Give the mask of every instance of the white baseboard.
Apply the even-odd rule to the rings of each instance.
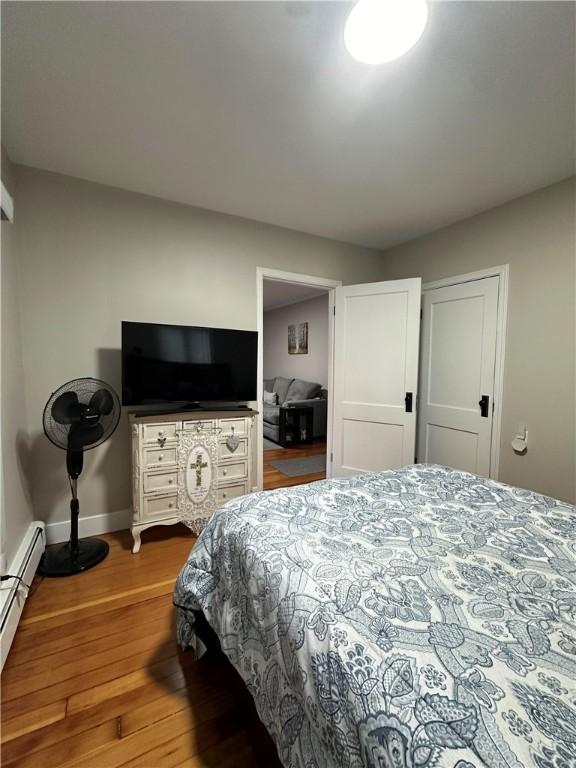
[[[27,588],[16,579],[1,582],[0,594],[1,616],[0,638],[1,654],[0,669],[3,668],[7,656],[28,594]],[[24,583],[30,585],[35,574],[40,560],[45,548],[45,527],[43,522],[37,521],[31,523],[12,561],[8,566],[7,573],[20,577]]]
[[[132,511],[127,509],[114,512],[86,517],[80,517],[79,522],[79,537],[82,538],[125,529],[129,528],[130,524]],[[65,521],[46,523],[46,536],[47,544],[61,543],[69,540],[70,534],[70,520]]]

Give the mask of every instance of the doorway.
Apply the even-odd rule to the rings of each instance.
[[[420,356],[419,395],[416,461],[445,465],[497,480],[499,457],[508,267],[504,266],[423,285]]]
[[[257,278],[258,369],[258,404],[257,469],[258,487],[265,490],[315,481],[330,475],[326,446],[330,441],[331,419],[331,398],[333,386],[334,290],[341,285],[340,281],[258,267]]]
[[[263,488],[263,411],[264,380],[263,343],[264,281],[325,289],[329,297],[329,343],[326,478],[389,469],[414,462],[446,464],[498,480],[508,285],[508,265],[421,285],[420,278],[345,286],[338,281],[261,268],[257,269],[257,313],[259,334],[257,467],[258,487]]]

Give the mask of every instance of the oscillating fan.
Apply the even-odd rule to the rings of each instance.
[[[69,542],[61,547],[48,549],[43,556],[39,568],[41,574],[47,576],[66,576],[86,570],[101,562],[108,554],[108,543],[99,539],[78,539],[79,502],[77,495],[77,481],[82,471],[84,451],[100,445],[111,436],[118,424],[120,416],[120,404],[116,392],[105,382],[92,378],[79,378],[66,383],[51,395],[44,409],[43,418],[44,432],[53,444],[66,450],[66,463],[72,496],[70,504],[71,518],[71,530]]]

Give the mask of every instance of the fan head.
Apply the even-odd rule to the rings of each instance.
[[[111,386],[100,380],[92,378],[81,378],[70,381],[63,385],[51,395],[44,409],[43,420],[44,432],[51,442],[60,448],[73,451],[81,451],[97,447],[112,435],[118,424],[121,412],[119,398]]]

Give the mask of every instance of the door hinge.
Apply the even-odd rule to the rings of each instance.
[[[330,455],[330,462],[333,463],[333,452],[331,452]]]
[[[333,314],[335,317],[336,311],[336,307],[334,304],[333,309]]]
[[[420,318],[422,321],[423,317],[423,311],[421,307],[420,312]]]

